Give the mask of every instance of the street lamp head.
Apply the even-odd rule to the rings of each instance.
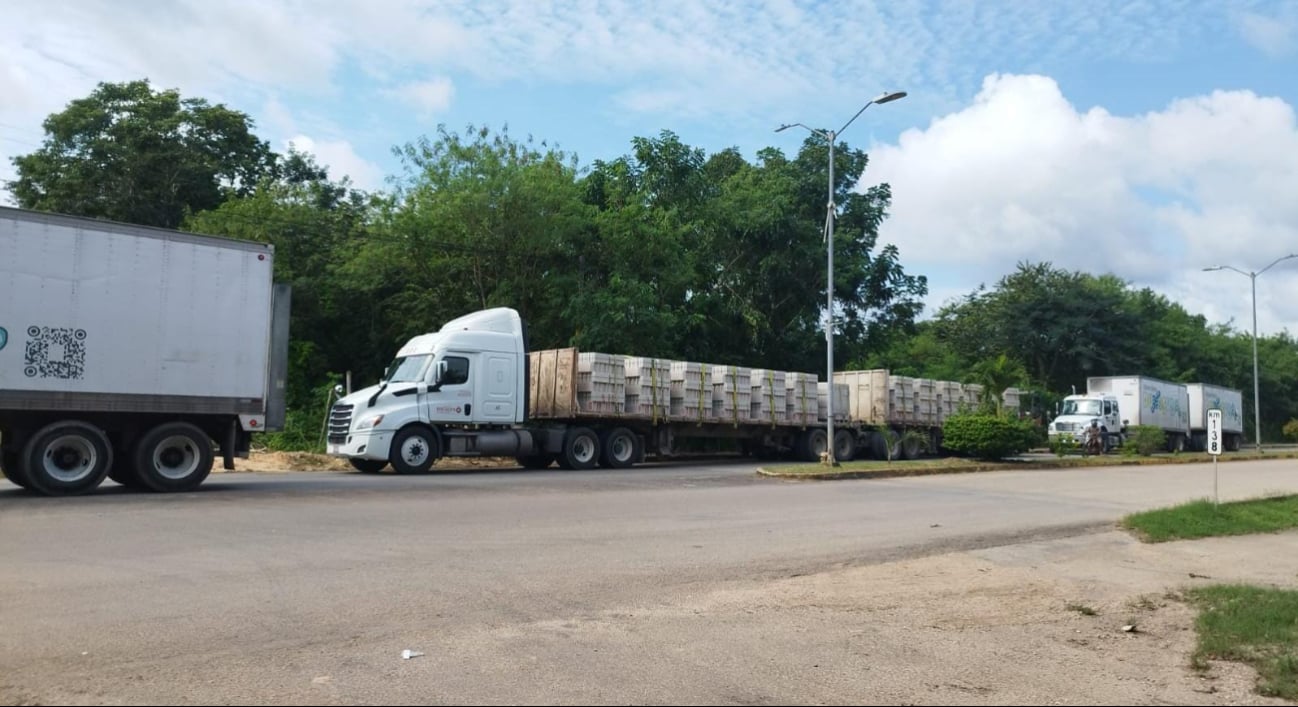
[[[777,128],[776,128],[774,132],[781,132],[794,126],[790,124],[783,124]]]
[[[1224,270],[1223,266],[1214,266],[1210,267],[1206,267],[1201,270],[1207,272]]]
[[[907,92],[903,91],[897,92],[887,92],[874,99],[872,102],[876,104],[883,104],[898,100],[907,96]]]

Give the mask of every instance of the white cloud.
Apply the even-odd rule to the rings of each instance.
[[[290,145],[298,151],[313,154],[319,164],[328,168],[330,179],[336,181],[345,176],[349,177],[356,187],[366,191],[374,190],[382,186],[383,172],[380,167],[358,155],[351,144],[344,140],[317,140],[305,135],[299,134],[284,142],[285,152]]]
[[[1237,28],[1246,41],[1269,56],[1278,58],[1291,54],[1298,46],[1298,10],[1294,4],[1288,2],[1278,15],[1272,16],[1249,11],[1239,13],[1233,18]]]
[[[431,80],[409,83],[384,92],[389,95],[394,96],[417,108],[423,116],[428,117],[448,110],[454,96],[454,86],[450,79],[443,77],[439,77]]]
[[[909,271],[943,273],[934,290],[971,289],[981,282],[993,283],[1023,259],[1097,273],[1112,272],[1140,286],[1150,286],[1215,321],[1234,320],[1251,328],[1248,281],[1230,273],[1204,273],[1202,267],[1223,264],[1253,271],[1298,247],[1298,123],[1292,105],[1245,91],[1223,92],[1176,101],[1161,111],[1136,116],[1116,116],[1099,107],[1080,110],[1068,102],[1053,79],[1042,76],[992,75],[969,107],[933,120],[927,128],[905,131],[896,144],[875,146],[865,183],[889,182],[895,198],[880,239],[897,244]],[[1265,331],[1298,330],[1298,261],[1283,264],[1259,279],[1259,328]]]

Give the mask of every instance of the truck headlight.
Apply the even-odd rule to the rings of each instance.
[[[371,429],[380,424],[384,417],[384,415],[380,414],[361,419],[356,426],[357,430]]]

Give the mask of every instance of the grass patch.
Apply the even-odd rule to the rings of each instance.
[[[1243,585],[1221,585],[1191,589],[1186,597],[1202,610],[1195,624],[1198,632],[1198,646],[1193,658],[1195,668],[1204,669],[1209,659],[1237,661],[1249,664],[1259,672],[1258,689],[1260,694],[1292,700],[1298,699],[1298,591],[1270,589]]]
[[[1086,605],[1078,603],[1070,603],[1065,606],[1066,610],[1074,611],[1085,616],[1096,616],[1099,612],[1095,609]]]
[[[846,462],[832,468],[816,463],[771,465],[758,471],[764,476],[827,480],[831,479],[882,478],[902,476],[1011,470],[1043,470],[1082,467],[1147,466],[1188,463],[1211,463],[1212,457],[1204,453],[1168,454],[1145,457],[1130,457],[1114,454],[1087,457],[1071,456],[1059,458],[1013,459],[998,461],[982,461],[957,457],[888,461],[870,460]],[[1254,452],[1240,452],[1222,456],[1220,462],[1298,458],[1298,451],[1270,451],[1260,455]]]
[[[1217,506],[1205,499],[1171,507],[1133,514],[1122,519],[1122,526],[1139,534],[1148,542],[1163,542],[1173,540],[1273,532],[1298,527],[1298,494],[1226,503]]]

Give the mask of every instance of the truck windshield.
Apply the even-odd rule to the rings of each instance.
[[[423,354],[397,358],[389,368],[389,374],[386,380],[387,383],[416,382],[422,379],[422,375],[426,366],[431,358],[431,354]]]
[[[1063,415],[1100,415],[1102,411],[1102,405],[1100,401],[1096,400],[1068,400],[1064,402]]]

